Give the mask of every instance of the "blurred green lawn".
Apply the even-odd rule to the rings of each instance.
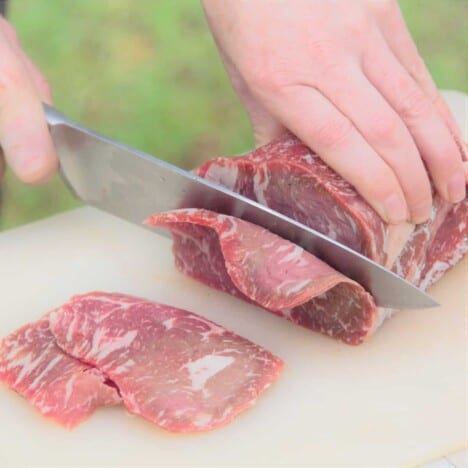
[[[56,106],[72,118],[135,147],[187,168],[191,168],[214,155],[239,153],[250,149],[252,142],[248,121],[240,104],[230,87],[202,14],[199,2],[195,0],[11,0],[9,18],[17,29],[25,49],[52,83]],[[400,4],[420,50],[439,87],[468,91],[468,0],[402,0]],[[45,187],[28,187],[19,183],[8,173],[3,184],[3,204],[0,216],[0,229],[10,228],[78,205],[57,177]]]

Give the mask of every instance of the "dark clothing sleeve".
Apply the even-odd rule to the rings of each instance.
[[[4,16],[6,16],[8,0],[0,0],[0,14]]]

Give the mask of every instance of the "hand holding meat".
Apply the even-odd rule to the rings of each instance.
[[[265,143],[288,129],[319,154],[324,161],[351,184],[386,221],[396,223],[406,220],[419,223],[429,218],[432,203],[430,178],[442,198],[453,203],[463,200],[466,194],[463,161],[463,150],[457,126],[416,49],[395,0],[323,0],[314,3],[309,0],[271,1],[254,0],[230,2],[203,0],[205,11],[233,85],[246,106],[259,144]]]
[[[41,101],[51,102],[51,95],[49,87],[45,79],[21,48],[15,32],[11,25],[0,16],[0,145],[7,162],[18,178],[26,183],[36,183],[45,181],[57,168],[57,159],[45,119]],[[4,173],[5,166],[3,158],[0,153],[0,175]]]

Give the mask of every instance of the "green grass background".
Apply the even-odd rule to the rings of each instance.
[[[47,76],[53,88],[55,105],[69,116],[99,131],[135,147],[186,168],[190,168],[215,155],[241,153],[253,145],[247,118],[226,77],[197,0],[11,0],[9,17],[16,28],[25,49]],[[401,0],[400,4],[419,48],[439,87],[468,91],[468,0]],[[0,216],[0,229],[9,228],[80,205],[67,191],[58,177],[46,186],[30,187],[19,183],[8,172],[2,184],[3,200]]]

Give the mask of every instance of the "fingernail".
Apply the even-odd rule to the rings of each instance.
[[[457,203],[461,201],[465,198],[466,193],[465,184],[465,180],[464,175],[460,172],[458,172],[452,176],[449,181],[448,186],[448,192],[449,198],[452,203]]]
[[[386,199],[384,203],[384,207],[388,221],[391,223],[398,223],[402,222],[406,220],[408,216],[406,204],[402,198],[396,194],[392,194]]]

